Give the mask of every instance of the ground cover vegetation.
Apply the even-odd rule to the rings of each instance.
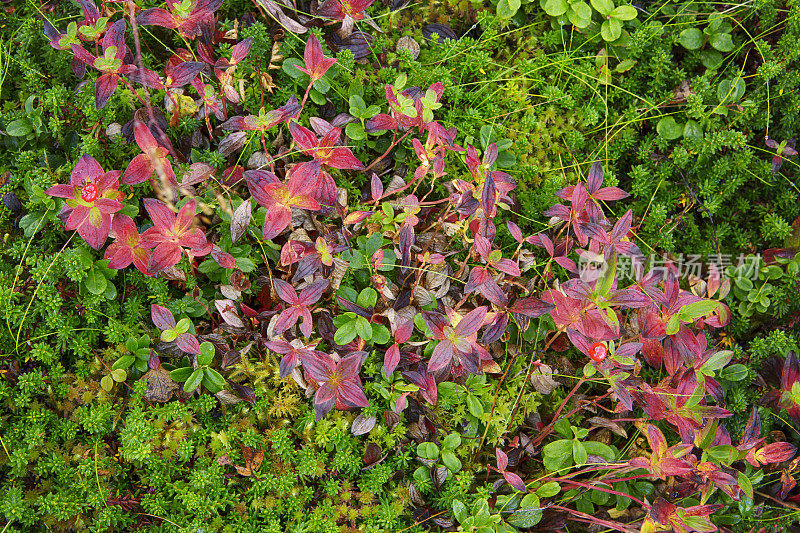
[[[738,4],[675,1],[491,0],[158,1],[153,0],[0,2],[0,195],[0,406],[0,523],[4,531],[608,531],[780,531],[797,521],[799,436],[800,210],[796,155],[800,5],[792,0],[759,0]]]

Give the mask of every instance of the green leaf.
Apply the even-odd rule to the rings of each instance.
[[[734,48],[734,46],[731,35],[728,33],[715,33],[709,36],[709,42],[713,48],[721,52],[731,52]]]
[[[359,337],[366,341],[370,341],[372,338],[372,330],[371,323],[364,317],[359,316],[354,320],[355,325],[355,329]]]
[[[10,136],[17,137],[23,137],[33,132],[33,124],[29,119],[25,118],[21,118],[13,121],[7,125],[6,131]]]
[[[679,319],[685,322],[690,322],[702,317],[707,316],[717,309],[721,304],[715,300],[706,299],[704,300],[684,305],[678,313]]]
[[[189,318],[184,317],[178,321],[174,327],[175,332],[180,335],[188,332],[191,326],[191,322]]]
[[[100,380],[101,387],[104,391],[109,392],[111,391],[114,385],[114,381],[111,377],[110,375],[106,375]]]
[[[187,380],[193,372],[193,369],[190,367],[183,367],[174,369],[170,372],[170,376],[173,381],[179,382],[183,382]]]
[[[707,68],[714,70],[718,69],[722,64],[724,59],[721,53],[715,50],[705,50],[699,53],[702,64]]]
[[[461,436],[457,433],[451,433],[444,439],[443,444],[444,447],[450,450],[455,450],[461,445],[462,441]]]
[[[379,324],[371,323],[372,333],[372,343],[379,345],[387,344],[390,339],[390,332],[386,326]]]
[[[601,457],[608,461],[613,461],[616,455],[613,449],[609,446],[600,442],[591,440],[583,442],[583,444],[588,454],[600,456]]]
[[[543,511],[540,507],[540,502],[537,495],[532,493],[524,496],[521,502],[520,507],[512,512],[507,521],[512,525],[516,527],[525,529],[530,528],[538,524],[542,517]]]
[[[572,452],[574,461],[576,465],[582,465],[587,463],[588,457],[587,451],[583,443],[574,439],[572,442]]]
[[[591,7],[585,2],[582,1],[571,4],[568,13],[568,18],[573,25],[579,28],[587,28],[591,22],[592,12]]]
[[[353,140],[356,141],[364,140],[367,136],[363,125],[359,122],[351,122],[345,126],[345,132],[348,137]]]
[[[368,287],[361,291],[357,298],[356,303],[360,306],[366,308],[372,308],[376,304],[378,295],[376,290],[372,288]]]
[[[521,4],[521,0],[499,0],[497,7],[497,16],[502,19],[510,19],[517,13],[520,8]]]
[[[569,5],[566,0],[544,0],[541,5],[547,14],[551,16],[559,16],[567,12]]]
[[[104,299],[112,301],[117,299],[117,293],[116,286],[112,283],[107,283],[107,285],[103,295]]]
[[[753,486],[748,476],[743,472],[739,472],[737,479],[738,484],[742,491],[748,498],[752,499],[754,491]]]
[[[615,67],[614,71],[621,73],[627,72],[637,64],[637,61],[631,59],[627,59],[622,61]]]
[[[493,126],[488,124],[482,126],[479,133],[480,141],[483,151],[491,144],[497,141],[497,134]]]
[[[558,482],[553,481],[544,484],[536,490],[536,494],[540,497],[551,497],[557,495],[560,491],[560,487]]]
[[[361,96],[357,94],[352,94],[349,99],[349,110],[350,114],[358,118],[364,118],[363,115],[366,110],[366,104],[364,100]]]
[[[194,391],[201,383],[204,376],[203,368],[195,369],[187,379],[184,385],[184,391],[188,393]]]
[[[542,449],[543,457],[558,457],[571,456],[572,452],[572,439],[560,439],[545,445]]]
[[[620,5],[613,10],[610,15],[612,17],[623,21],[634,20],[637,16],[637,12],[636,8],[630,5]]]
[[[657,125],[656,129],[659,135],[665,139],[670,140],[675,140],[682,136],[684,131],[684,126],[676,122],[672,116],[667,116],[660,119]]]
[[[725,379],[729,381],[740,381],[748,377],[749,373],[747,367],[744,365],[738,363],[722,369],[719,374],[719,378]]]
[[[727,365],[730,361],[734,353],[730,350],[722,350],[717,352],[710,356],[708,360],[704,366],[704,369],[715,371],[721,369]]]
[[[324,94],[312,87],[311,91],[309,93],[311,100],[316,104],[321,106],[326,104],[327,100]]]
[[[213,344],[207,341],[200,344],[200,353],[197,358],[198,365],[205,366],[210,365],[213,359],[215,352]]]
[[[461,470],[462,466],[461,462],[456,456],[453,451],[447,449],[442,451],[442,461],[444,465],[451,471],[455,473]]]
[[[484,412],[483,402],[472,394],[468,394],[466,398],[468,409],[471,414],[475,417],[479,419],[483,416]]]
[[[112,366],[112,370],[129,368],[134,362],[136,358],[132,355],[125,355],[116,360]]]
[[[344,323],[338,328],[334,336],[334,342],[339,345],[345,345],[354,340],[357,335],[356,326],[356,320],[352,320]]]
[[[423,442],[418,445],[417,449],[417,453],[419,457],[429,460],[434,461],[438,459],[439,455],[439,447],[435,444],[431,442]]]
[[[601,29],[601,35],[605,41],[610,42],[616,41],[620,37],[622,33],[622,24],[619,19],[612,18],[603,22]]]
[[[124,382],[127,378],[127,373],[124,369],[120,368],[111,371],[111,376],[115,382]]]
[[[703,132],[702,127],[696,120],[688,119],[684,127],[683,136],[689,139],[703,139]]]
[[[174,341],[177,337],[178,335],[174,329],[168,329],[162,331],[160,337],[163,342],[170,342]]]
[[[204,375],[203,384],[211,393],[215,394],[225,388],[225,379],[219,372],[211,368],[206,367],[204,369]]]
[[[611,14],[615,8],[614,4],[612,0],[591,0],[592,7],[602,15],[605,17]]]
[[[742,98],[745,92],[746,86],[744,79],[740,78],[736,78],[735,80],[724,80],[718,85],[717,94],[721,104],[735,102]]]
[[[282,70],[295,80],[297,80],[307,75],[295,67],[299,66],[303,66],[303,62],[296,58],[288,58],[284,60],[282,66]]]
[[[684,30],[679,34],[678,41],[683,47],[689,50],[696,50],[702,47],[704,43],[704,37],[702,31],[697,28],[689,28]]]
[[[91,294],[100,295],[105,292],[108,281],[99,269],[92,267],[88,272],[87,276],[84,282],[86,288]]]
[[[453,515],[459,523],[463,523],[469,516],[469,512],[465,504],[459,500],[454,500],[452,504]]]

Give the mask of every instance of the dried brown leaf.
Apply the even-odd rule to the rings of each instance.
[[[250,200],[245,200],[237,207],[231,220],[230,230],[232,242],[235,243],[246,231],[251,221],[252,207]]]
[[[178,384],[171,379],[169,371],[159,365],[156,369],[150,369],[141,379],[146,381],[147,385],[147,391],[144,397],[150,401],[159,402],[166,402],[171,398],[175,390],[179,388]]]
[[[245,467],[234,465],[238,473],[243,476],[250,477],[256,477],[255,474],[263,463],[264,453],[263,449],[250,448],[242,445],[242,452],[245,463]]]
[[[374,427],[376,423],[376,416],[366,416],[363,414],[359,414],[355,419],[352,424],[351,429],[351,433],[355,436],[363,435],[370,432]]]
[[[531,376],[531,382],[536,390],[543,395],[549,395],[560,385],[552,378],[553,372],[551,367],[547,365],[542,365],[535,369]]]

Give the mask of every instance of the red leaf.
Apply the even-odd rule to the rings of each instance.
[[[795,455],[796,449],[792,444],[785,442],[776,442],[766,445],[758,450],[755,455],[756,459],[762,464],[778,463],[789,460]]]
[[[199,343],[197,339],[194,335],[186,334],[180,334],[176,339],[176,344],[178,348],[187,353],[194,354],[200,354],[200,348]]]
[[[383,194],[384,189],[383,184],[375,172],[374,174],[373,172],[371,180],[371,195],[373,200],[377,200],[381,198]]]
[[[180,260],[182,253],[181,247],[176,244],[168,242],[162,242],[155,247],[148,263],[148,271],[152,273],[156,273],[170,266],[177,264]]]
[[[552,310],[555,306],[552,304],[533,297],[526,298],[521,298],[516,300],[513,305],[509,307],[509,311],[516,314],[520,314],[530,318],[536,318]]]
[[[398,125],[397,121],[389,115],[381,113],[369,119],[365,123],[365,130],[367,133],[371,133],[379,131],[393,130],[397,129]]]
[[[454,352],[452,343],[448,340],[441,340],[434,349],[428,365],[428,370],[431,372],[435,372],[447,366],[452,360]]]
[[[512,472],[503,472],[503,476],[505,479],[512,487],[521,492],[527,492],[527,489],[522,479],[516,474]]]
[[[97,78],[95,82],[95,106],[98,110],[103,108],[107,103],[111,96],[115,91],[118,85],[119,77],[116,73],[104,73]]]
[[[200,62],[188,61],[180,64],[169,72],[168,77],[169,87],[175,88],[184,86],[194,79],[200,72],[204,68],[204,64]]]
[[[496,457],[497,467],[502,473],[506,470],[508,463],[508,455],[499,448],[496,448]]]
[[[151,303],[151,317],[153,324],[161,330],[171,329],[177,324],[172,313],[168,309]]]
[[[288,207],[276,204],[269,208],[266,216],[262,234],[265,240],[270,240],[282,233],[291,222],[292,216],[291,210]]]
[[[142,25],[155,25],[170,29],[174,29],[178,26],[173,19],[172,15],[167,11],[161,8],[151,8],[143,11],[137,16],[136,23]]]
[[[398,344],[394,343],[386,352],[384,358],[384,373],[388,379],[397,367],[399,363],[400,359],[400,352]]]
[[[298,303],[304,305],[308,306],[318,301],[329,285],[329,280],[318,280],[302,290],[298,298]]]
[[[483,324],[487,311],[486,306],[481,306],[467,313],[458,323],[455,327],[455,333],[460,337],[468,337],[477,333],[477,332]]]
[[[289,283],[278,279],[274,279],[274,285],[276,292],[281,299],[288,304],[293,305],[300,303],[299,299],[296,292]]]

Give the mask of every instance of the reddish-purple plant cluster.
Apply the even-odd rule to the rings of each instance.
[[[342,120],[311,117],[307,127],[299,124],[313,85],[335,64],[313,35],[307,40],[302,68],[309,81],[301,101],[294,95],[280,108],[248,115],[236,86],[236,68],[250,52],[250,39],[234,44],[229,58],[214,59],[216,0],[167,2],[167,7],[141,11],[136,22],[176,30],[185,40],[198,38],[198,62],[189,50],[176,50],[161,73],[135,66],[125,41],[125,19],[83,36],[104,52],[96,58],[82,47],[82,39],[46,26],[52,47],[71,51],[80,62],[102,72],[95,82],[97,108],[103,108],[121,81],[165,92],[174,105],[173,126],[180,114],[173,90],[192,85],[202,100],[210,139],[215,133],[209,114],[221,123],[220,152],[260,136],[266,163],[250,171],[233,164],[220,177],[226,196],[249,193],[236,210],[226,202],[222,208],[230,223],[231,243],[245,238],[256,212],[264,219],[260,234],[281,257],[264,268],[256,290],[239,270],[225,280],[211,320],[234,337],[280,356],[279,378],[293,378],[313,400],[318,419],[332,410],[364,409],[369,403],[360,371],[371,352],[380,355],[384,377],[400,386],[387,394],[397,415],[412,404],[437,404],[441,382],[465,383],[473,375],[502,372],[503,350],[494,349],[530,327],[556,326],[542,335],[543,351],[571,346],[586,356],[586,379],[599,372],[608,387],[609,412],[643,411],[650,423],[641,426],[653,452],[607,468],[645,471],[640,477],[681,480],[680,490],[701,495],[701,505],[682,508],[661,498],[648,505],[642,530],[711,531],[709,496],[718,489],[736,501],[751,491],[735,463],[759,466],[786,461],[796,453],[792,445],[760,439],[760,421],[755,410],[740,444],[734,446],[725,428],[724,389],[714,374],[730,362],[734,354],[715,345],[711,330],[726,326],[731,314],[723,302],[682,290],[674,264],[649,269],[637,242],[636,223],[631,209],[615,220],[606,215],[608,203],[628,196],[621,188],[605,185],[601,163],[593,163],[583,181],[557,192],[562,202],[544,212],[551,220],[546,230],[527,237],[513,221],[505,223],[512,247],[502,248],[497,221],[500,213],[513,207],[516,182],[508,173],[496,169],[498,146],[490,143],[481,155],[475,147],[456,145],[457,131],[435,120],[446,89],[441,82],[423,88],[385,86],[386,111],[364,121],[369,134],[387,132],[388,149],[368,164],[360,160],[342,137]],[[178,179],[185,162],[152,114],[139,110],[132,120],[133,137],[140,150],[124,171],[106,171],[87,154],[75,165],[68,184],[52,186],[46,193],[66,200],[60,216],[93,248],[100,249],[110,235],[115,239],[104,253],[112,270],[133,266],[144,274],[172,277],[185,256],[196,273],[195,258],[208,255],[227,270],[238,265],[199,225],[197,188],[217,173],[208,165],[196,162]],[[166,307],[151,305],[151,317],[163,340],[189,355],[202,353],[188,317],[177,321]],[[800,420],[800,369],[793,353],[783,365],[779,388],[766,399]],[[408,177],[385,186],[377,171],[391,152],[405,142],[415,160]],[[141,234],[135,220],[124,213],[125,188],[148,182],[159,197],[142,200],[149,220]],[[433,201],[417,191],[425,179],[441,184],[453,152],[463,153],[466,170],[447,184],[449,197]],[[333,176],[365,171],[368,188],[360,205],[351,212]],[[360,19],[369,2],[325,1],[318,10],[335,20]],[[361,292],[345,297],[340,289],[349,264],[356,256],[369,281]],[[509,455],[497,447],[495,471],[517,491],[528,492],[524,480],[509,468]],[[527,246],[544,249],[539,285],[522,278],[535,254]],[[282,139],[295,147],[269,154],[266,135],[283,127]],[[82,27],[98,27],[97,8],[85,0]],[[649,385],[641,376],[644,363],[664,372],[662,381]],[[548,438],[562,413],[558,410],[530,447]],[[681,441],[671,446],[655,422],[675,429]],[[623,258],[631,261],[633,275],[625,279],[617,268]],[[447,248],[446,238],[466,245],[460,254]],[[769,145],[785,155],[792,155],[792,147]],[[545,366],[533,354],[528,370]],[[227,118],[229,101],[239,115]],[[319,216],[342,220],[333,226]]]

